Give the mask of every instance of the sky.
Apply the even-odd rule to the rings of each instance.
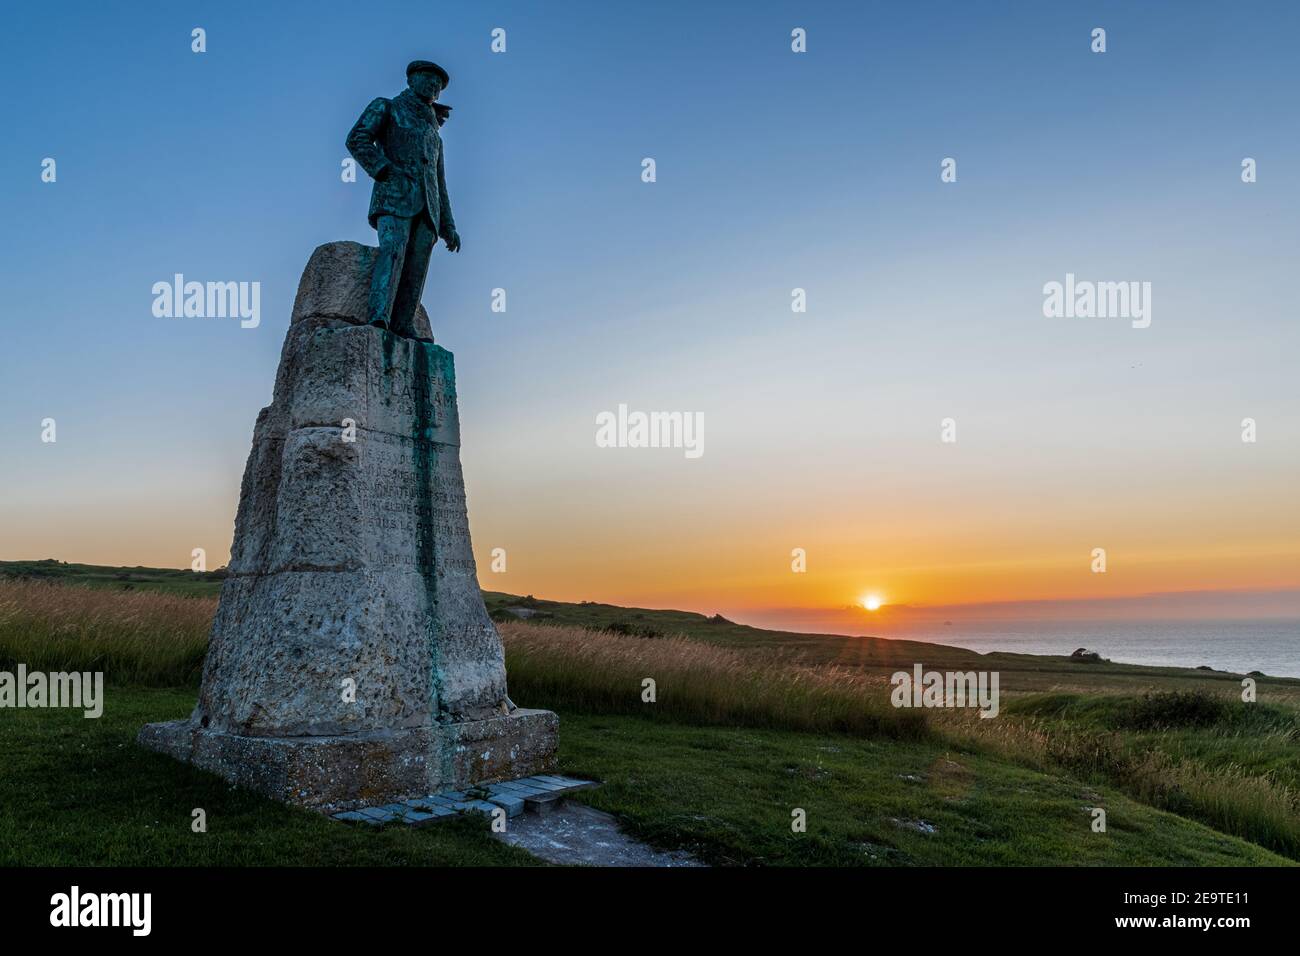
[[[409,59],[434,59],[449,70],[446,175],[463,251],[435,250],[424,295],[438,341],[455,353],[471,531],[484,587],[542,597],[692,609],[760,622],[789,609],[849,610],[874,594],[888,611],[979,607],[1021,613],[1300,616],[1300,538],[1296,296],[1300,7],[1287,3],[393,3],[237,3],[26,4],[5,9],[0,79],[12,100],[0,161],[3,348],[0,352],[0,557],[185,568],[195,547],[224,564],[254,419],[269,397],[298,279],[313,247],[334,240],[376,241],[365,219],[370,181],[343,182],[344,136],[372,97],[399,93]],[[260,282],[260,322],[154,316],[152,286],[178,273],[191,280]],[[1044,316],[1044,284],[1078,279],[1150,283],[1150,320]],[[700,416],[704,449],[598,447],[596,416],[620,407]],[[488,571],[493,548],[506,549],[506,572]],[[207,52],[191,52],[193,28],[206,30]],[[1093,28],[1106,29],[1106,52],[1091,51]],[[1243,158],[1256,160],[1257,182],[1242,182]],[[793,29],[806,30],[806,53],[791,51]],[[956,160],[956,182],[941,181],[943,159]],[[491,310],[494,288],[506,289],[506,312]],[[1242,442],[1242,419],[1255,419],[1256,441]],[[56,421],[57,442],[41,441],[44,419]],[[57,180],[42,182],[43,159],[56,160]],[[807,311],[792,311],[792,289],[804,289]],[[506,52],[492,52],[493,29],[505,30]]]

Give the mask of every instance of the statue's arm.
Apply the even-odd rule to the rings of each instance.
[[[437,165],[437,176],[440,200],[440,214],[439,233],[444,238],[453,235],[456,231],[446,184],[443,157],[443,151],[439,150]]]
[[[387,117],[388,101],[380,96],[371,102],[348,134],[346,141],[346,146],[349,152],[369,175],[376,180],[384,178],[391,163],[376,143]]]

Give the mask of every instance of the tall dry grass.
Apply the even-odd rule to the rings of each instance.
[[[739,653],[680,638],[638,638],[571,627],[541,626],[521,623],[502,623],[511,694],[529,705],[586,712],[641,714],[691,722],[912,738],[925,735],[926,721],[922,713],[888,707],[885,681],[842,668],[807,668],[770,653]],[[21,662],[31,670],[100,670],[111,684],[191,687],[198,682],[216,600],[173,596],[157,592],[99,590],[56,584],[0,580],[0,668],[11,669]],[[657,703],[642,702],[642,680],[648,676],[656,681]]]
[[[872,737],[919,738],[928,734],[925,714],[889,706],[887,680],[839,667],[802,667],[779,655],[762,652],[738,652],[678,637],[637,638],[575,627],[504,623],[499,625],[505,645],[511,697],[532,706],[581,712],[631,714],[695,723],[849,733]],[[655,702],[645,702],[643,680],[654,680]]]
[[[1300,793],[1268,774],[1254,773],[1239,766],[1210,768],[1157,747],[1135,747],[1123,733],[1065,727],[1035,718],[981,720],[960,712],[936,712],[935,731],[954,745],[991,753],[1038,770],[1062,769],[1085,780],[1098,780],[1117,787],[1143,803],[1202,822],[1295,859],[1300,859]]]
[[[30,671],[103,671],[107,682],[120,685],[181,686],[198,683],[216,599],[183,597],[145,591],[117,591],[20,580],[0,580],[0,669],[13,671],[20,662]]]
[[[680,637],[636,637],[573,627],[510,622],[499,625],[505,644],[511,695],[523,704],[573,712],[632,714],[673,721],[910,739],[933,737],[952,746],[993,754],[1041,770],[1058,770],[1115,785],[1142,801],[1198,820],[1300,860],[1300,794],[1270,776],[1236,768],[1212,768],[1157,748],[1137,749],[1125,734],[1012,715],[984,721],[964,711],[895,709],[890,705],[887,678],[841,667],[801,665],[776,652],[730,650]],[[13,670],[19,662],[40,671],[99,670],[117,685],[194,686],[198,681],[216,600],[141,591],[121,592],[33,582],[0,580],[0,669]],[[644,679],[655,681],[656,702],[643,701]]]

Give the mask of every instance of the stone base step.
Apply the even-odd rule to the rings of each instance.
[[[380,806],[358,808],[332,814],[332,819],[348,822],[376,825],[399,822],[411,826],[423,826],[464,813],[480,813],[491,816],[498,809],[504,810],[508,819],[525,812],[546,813],[558,806],[568,794],[598,786],[598,782],[547,774],[542,774],[504,782],[489,784],[463,791],[446,791],[428,796]]]

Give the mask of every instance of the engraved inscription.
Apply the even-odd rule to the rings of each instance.
[[[414,564],[423,572],[475,571],[465,501],[465,491],[458,461],[453,457],[434,454],[432,444],[420,442],[403,448],[395,463],[390,459],[364,467],[359,477],[363,483],[367,522],[383,541],[384,550],[400,552],[392,556],[403,562]],[[431,456],[426,468],[417,468],[413,454]],[[423,556],[431,553],[435,564],[432,568],[426,566]],[[422,481],[421,472],[428,476]]]

